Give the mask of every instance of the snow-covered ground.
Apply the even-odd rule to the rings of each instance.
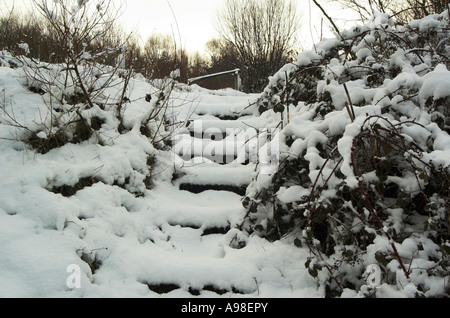
[[[308,252],[282,242],[271,243],[257,236],[249,238],[235,228],[244,217],[241,196],[231,191],[216,189],[193,193],[179,188],[181,184],[215,185],[235,187],[248,185],[256,164],[237,160],[237,153],[225,164],[200,159],[205,147],[221,149],[227,143],[239,153],[250,133],[262,125],[264,119],[253,117],[250,105],[256,97],[229,90],[213,92],[194,86],[190,89],[174,89],[170,102],[180,120],[189,116],[192,122],[189,129],[180,129],[173,142],[201,142],[207,144],[193,147],[197,152],[193,158],[181,158],[170,152],[156,150],[135,128],[124,134],[116,134],[108,130],[107,122],[99,133],[114,140],[103,146],[92,139],[78,144],[67,144],[41,155],[15,138],[17,128],[6,124],[5,119],[0,127],[0,165],[0,297],[190,297],[194,295],[202,297],[322,297],[324,291],[303,267]],[[22,69],[0,68],[0,84],[2,88],[3,110],[14,114],[17,121],[30,124],[38,122],[47,109],[45,97],[27,90],[23,84]],[[141,98],[154,87],[142,80],[134,79],[132,83],[131,103],[127,106],[124,121],[131,126],[148,111],[148,105]],[[74,193],[65,195],[54,190],[65,185],[75,185],[86,178],[96,179]],[[147,169],[152,169],[153,186],[147,190],[141,182]],[[202,133],[228,130],[231,135],[220,140]],[[149,168],[146,164],[149,155],[157,157],[156,163]],[[234,134],[243,136],[240,144]],[[173,180],[174,171],[179,178]],[[181,144],[178,148],[190,149]],[[222,120],[217,116],[229,116]],[[232,119],[242,115],[238,121]]]
[[[397,26],[385,15],[379,14],[365,26],[340,34],[350,40],[353,58],[347,60],[347,54],[328,59],[341,49],[338,39],[326,40],[316,45],[315,50],[301,53],[296,64],[288,64],[270,79],[270,84],[262,94],[246,94],[232,90],[215,91],[179,84],[174,87],[164,111],[154,113],[167,91],[163,81],[150,83],[138,75],[131,79],[126,103],[117,118],[117,98],[121,93],[121,85],[111,85],[93,107],[82,106],[75,115],[95,126],[95,132],[88,138],[56,146],[43,144],[39,152],[29,145],[32,136],[35,147],[59,132],[55,128],[72,118],[65,115],[77,107],[65,104],[53,108],[58,91],[53,95],[43,94],[28,82],[24,72],[6,51],[0,53],[0,297],[276,297],[325,297],[330,279],[323,269],[320,273],[310,257],[314,252],[293,235],[271,242],[245,228],[263,232],[275,214],[274,206],[261,204],[257,195],[267,189],[275,191],[266,197],[266,203],[292,204],[311,197],[311,185],[320,181],[319,174],[328,175],[327,185],[356,187],[364,179],[384,183],[372,170],[359,177],[352,168],[353,142],[367,124],[379,130],[378,121],[403,129],[395,138],[423,147],[419,158],[431,169],[448,169],[450,149],[448,129],[448,102],[450,98],[450,73],[448,69],[448,12],[412,22],[409,26]],[[353,286],[376,289],[376,297],[442,296],[448,291],[448,234],[442,232],[440,246],[433,242],[433,231],[424,229],[423,224],[448,226],[448,213],[445,190],[431,198],[436,214],[421,215],[403,208],[386,208],[390,215],[378,232],[366,226],[364,230],[377,235],[362,253],[362,263],[336,266],[344,277],[348,273]],[[381,41],[397,41],[398,34],[410,34],[409,42],[416,43],[419,32],[437,32],[443,39],[436,42],[436,50],[397,47],[387,58],[377,53],[386,51]],[[282,152],[285,162],[303,159],[304,169],[298,171],[301,181],[289,178],[299,176],[286,174],[275,190],[271,188],[277,167],[272,160]],[[383,176],[416,194],[429,176],[416,169],[402,176]],[[395,246],[398,258],[380,259],[390,281],[368,281],[373,272],[364,272],[380,262],[376,257],[389,255]],[[405,223],[414,228],[397,242],[385,234]],[[298,106],[284,105],[284,94],[292,83]],[[341,297],[366,296],[363,292],[349,288],[342,289]],[[346,251],[336,244],[334,264],[341,262]],[[320,157],[330,148],[339,153],[340,160]],[[359,223],[350,223],[352,235],[363,231]],[[403,259],[412,276],[406,277],[398,262]],[[325,197],[336,197],[335,188],[323,191]],[[58,71],[58,66],[46,66],[49,76]],[[299,237],[308,237],[306,229],[299,228]],[[286,83],[289,74],[300,81]],[[324,71],[320,76],[308,72],[317,69]],[[258,204],[256,211],[246,210],[254,203]],[[341,177],[332,173],[339,167]],[[278,140],[280,149],[271,148]],[[351,114],[347,101],[353,102]],[[412,212],[415,218],[405,219]]]

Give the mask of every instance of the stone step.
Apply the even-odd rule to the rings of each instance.
[[[237,194],[241,196],[245,196],[246,188],[252,179],[252,176],[256,166],[253,164],[243,165],[238,163],[234,163],[225,165],[220,165],[212,163],[205,163],[189,167],[183,167],[181,170],[182,176],[177,180],[174,183],[178,185],[180,190],[184,190],[194,193],[200,193],[208,190],[221,191],[229,191]]]
[[[210,163],[196,164],[192,162],[188,162],[185,166],[180,169],[180,175],[177,180],[174,180],[174,185],[178,186],[182,184],[203,185],[203,186],[212,185],[218,185],[234,187],[239,187],[246,186],[251,182],[256,166],[253,164],[244,165],[237,163],[232,163],[225,165],[220,165],[216,163]]]
[[[212,139],[209,136],[220,137],[220,135],[226,136],[237,135],[248,130],[254,130],[250,135],[255,135],[257,130],[264,128],[265,122],[264,122],[258,118],[252,117],[242,117],[238,119],[229,120],[225,119],[221,119],[210,115],[204,115],[193,119],[187,127],[187,129],[192,137]]]
[[[197,104],[194,113],[199,116],[206,116],[204,115],[214,116],[217,118],[224,120],[236,120],[247,116],[251,116],[255,115],[255,107],[249,107],[249,102],[248,97],[232,97],[230,96],[225,98],[218,96],[203,96],[201,103]],[[237,100],[240,100],[240,105],[235,104]]]
[[[231,228],[229,224],[227,225],[216,226],[206,227],[201,227],[197,225],[183,223],[185,224],[170,223],[170,226],[175,227],[188,228],[195,231],[196,230],[201,232],[201,237],[211,235],[221,234],[222,235],[226,234]]]
[[[188,191],[194,193],[199,193],[210,190],[219,191],[227,191],[235,193],[241,196],[244,196],[246,192],[246,186],[236,186],[224,184],[196,184],[186,183],[182,183],[178,186],[180,190]]]
[[[245,133],[241,133],[236,136],[226,136],[222,134],[219,135],[215,134],[219,140],[215,140],[216,136],[213,140],[204,138],[202,139],[191,136],[187,134],[174,135],[172,151],[184,160],[188,161],[195,157],[203,157],[218,163],[230,163],[238,159],[241,164],[245,164],[251,155],[256,156],[257,146],[257,140],[253,135],[249,135]]]
[[[247,114],[233,113],[231,114],[214,114],[214,116],[221,120],[231,121],[232,120],[237,120],[242,117],[247,116],[249,115]],[[201,113],[197,113],[197,115],[202,116],[209,115],[212,113],[205,113],[199,112]]]
[[[193,296],[208,295],[212,295],[216,294],[219,295],[223,295],[227,293],[234,294],[250,294],[253,290],[247,292],[244,288],[240,289],[238,287],[232,286],[231,288],[227,289],[222,288],[218,287],[213,283],[204,285],[202,288],[187,287],[187,291]],[[168,293],[183,289],[182,286],[169,282],[167,283],[145,283],[152,292],[162,295],[163,294],[168,294]]]
[[[172,225],[178,225],[182,227],[186,227],[202,229],[223,228],[234,227],[239,221],[245,212],[241,202],[242,196],[230,191],[223,191],[207,190],[197,193],[179,190],[179,183],[171,185],[159,185],[153,190],[154,196],[158,198],[158,201],[165,200],[171,204],[164,206],[158,206],[152,207],[152,213],[155,218],[163,220]]]
[[[198,163],[202,163],[209,162],[224,165],[237,162],[243,165],[247,165],[249,162],[247,158],[248,157],[240,157],[238,161],[238,155],[211,155],[203,154],[197,155],[193,153],[189,153],[191,154],[181,154],[179,155],[182,160],[187,161],[193,161]]]
[[[202,132],[203,131],[197,132],[193,130],[190,130],[189,133],[190,136],[194,138],[205,139],[215,141],[220,141],[226,138],[226,137],[230,135],[226,132],[221,132],[223,131],[217,132],[208,131]]]

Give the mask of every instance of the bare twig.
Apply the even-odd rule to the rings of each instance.
[[[317,1],[318,0],[312,0],[316,5],[322,12],[328,20],[332,25],[336,32],[339,36],[340,37],[341,37],[339,29],[336,25],[333,20],[327,13],[324,9]]]

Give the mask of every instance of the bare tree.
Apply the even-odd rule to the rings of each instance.
[[[180,70],[180,76],[178,79],[182,82],[187,82],[187,80],[189,69],[189,57],[186,51],[181,48],[177,48],[177,43],[172,35],[166,34],[153,33],[147,40],[144,46],[143,54],[146,61],[146,76],[152,78],[163,78],[168,76],[173,71],[177,69]]]
[[[237,59],[242,71],[245,91],[256,92],[260,91],[267,85],[268,77],[273,74],[285,64],[289,62],[295,49],[297,32],[299,28],[299,16],[295,3],[290,0],[281,1],[277,0],[226,0],[223,9],[217,14],[217,29],[223,39],[231,45],[237,53]]]
[[[171,35],[167,34],[163,34],[153,33],[147,40],[144,47],[144,55],[147,65],[147,70],[152,73],[146,75],[149,77],[154,78],[163,78],[169,75],[171,71],[175,70],[177,67],[177,58],[176,45]]]
[[[189,60],[189,78],[197,77],[199,76],[206,75],[208,72],[209,65],[207,60],[202,54],[198,52],[194,52],[194,53],[189,54],[188,58]]]
[[[210,72],[214,73],[226,71],[231,69],[235,69],[239,67],[239,62],[237,59],[238,54],[235,48],[231,43],[226,41],[222,38],[213,38],[206,43],[206,55],[210,62]]]

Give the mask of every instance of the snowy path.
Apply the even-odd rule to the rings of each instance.
[[[166,221],[169,225],[165,232],[170,238],[171,251],[166,251],[167,257],[174,260],[169,268],[164,265],[158,268],[158,279],[152,278],[152,290],[174,290],[164,295],[198,295],[210,297],[221,295],[229,296],[264,297],[312,297],[320,294],[310,276],[302,267],[307,258],[297,249],[280,243],[270,243],[258,237],[248,237],[234,228],[242,219],[245,213],[241,201],[246,187],[252,179],[256,164],[248,158],[253,149],[251,141],[255,138],[256,129],[262,128],[262,121],[252,115],[248,108],[255,96],[232,92],[235,96],[224,93],[204,90],[196,101],[196,105],[190,126],[182,133],[174,138],[174,151],[181,163],[180,177],[173,181],[173,185],[161,185],[155,189],[155,195],[162,203],[159,207],[160,217]]]
[[[152,189],[141,189],[143,182],[139,171],[145,171],[149,154],[153,151],[143,136],[132,131],[115,137],[114,142],[107,146],[91,143],[69,144],[44,154],[38,154],[13,140],[0,142],[0,297],[323,297],[323,291],[303,267],[308,255],[306,251],[280,241],[271,243],[256,236],[249,236],[235,229],[245,215],[241,200],[256,168],[249,155],[254,151],[252,136],[266,121],[253,115],[248,106],[255,96],[232,91],[210,91],[197,88],[191,91],[174,92],[173,101],[181,121],[189,117],[193,122],[174,137],[174,154],[160,153],[168,160],[163,167],[152,167],[158,175]],[[8,88],[25,117],[31,117],[27,105],[34,104],[45,109],[41,97],[30,93],[16,80],[15,73],[5,67],[0,75],[14,90]],[[130,104],[126,116],[139,116],[149,104],[144,101]],[[137,100],[149,90],[148,83],[136,81],[134,90]],[[0,125],[0,136],[10,136],[10,127]],[[178,166],[175,180],[168,166]]]

